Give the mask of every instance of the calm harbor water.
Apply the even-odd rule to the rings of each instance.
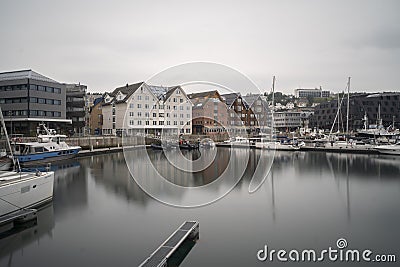
[[[321,263],[295,263],[259,262],[255,254],[266,245],[274,249],[322,249],[335,246],[337,238],[346,238],[350,248],[369,249],[381,254],[396,254],[398,261],[400,257],[400,157],[376,155],[361,155],[312,152],[276,152],[271,172],[266,181],[256,193],[248,194],[248,186],[260,151],[252,150],[249,164],[243,178],[227,196],[212,204],[197,208],[177,208],[160,203],[144,193],[131,177],[125,162],[123,153],[109,154],[78,159],[55,167],[54,201],[38,213],[38,225],[10,236],[0,239],[0,266],[137,266],[147,257],[185,220],[196,220],[200,222],[200,239],[180,266],[321,266]],[[169,179],[180,185],[200,186],[212,182],[223,170],[229,155],[229,148],[218,149],[216,164],[193,176],[171,172],[162,152],[149,151],[149,157]],[[330,266],[365,266],[365,263],[335,263],[323,262]],[[194,159],[198,156],[189,153],[186,157]],[[385,266],[397,266],[386,262]],[[240,158],[240,153],[232,156]],[[371,262],[367,266],[376,266]]]

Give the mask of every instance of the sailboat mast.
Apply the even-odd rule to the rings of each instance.
[[[339,113],[338,117],[337,128],[338,126],[337,132],[340,133],[340,92],[338,95],[338,101],[337,99],[338,103],[337,107],[338,109],[338,115]]]
[[[275,76],[273,76],[272,89],[272,103],[271,116],[272,120],[271,127],[272,125],[271,129],[271,133],[270,140],[274,139],[273,138],[275,125],[274,118],[274,99],[275,83]]]
[[[274,110],[274,97],[275,83],[275,76],[273,76],[272,89],[272,113]]]
[[[349,106],[350,102],[349,100],[350,88],[350,83],[351,77],[348,77],[347,92],[347,110],[346,121],[347,119],[346,124],[346,134],[350,133],[349,132],[349,114],[350,104]]]

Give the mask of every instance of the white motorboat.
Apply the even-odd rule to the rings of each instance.
[[[383,145],[374,147],[374,149],[383,154],[400,155],[400,142],[395,143],[397,144],[385,145]]]
[[[233,137],[226,141],[224,141],[224,144],[228,144],[232,146],[233,147],[250,147],[251,143],[249,139],[244,137]]]
[[[282,144],[281,142],[277,141],[268,141],[267,139],[261,138],[261,140],[260,141],[255,143],[255,146],[256,148],[273,150],[290,151],[296,151],[300,149],[300,146],[298,146],[291,144]]]
[[[17,142],[13,144],[13,151],[15,156],[19,161],[21,165],[25,166],[41,164],[59,160],[69,159],[76,156],[81,149],[81,146],[70,146],[66,144],[65,140],[67,136],[54,133],[56,131],[48,130],[44,124],[39,125],[44,128],[45,134],[38,134],[38,142]]]

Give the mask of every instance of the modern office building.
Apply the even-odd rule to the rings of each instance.
[[[67,124],[71,124],[71,120],[66,118],[66,94],[65,85],[29,69],[25,70],[5,72],[0,73],[0,103],[9,133],[16,134],[23,134],[26,136],[35,136],[37,132],[38,123],[44,122],[50,128],[60,131],[64,131]]]
[[[382,121],[383,126],[387,127],[395,123],[394,127],[399,128],[400,114],[400,92],[386,92],[384,93],[369,93],[354,94],[350,95],[349,124],[349,130],[354,131],[364,127],[364,116],[366,115],[368,120],[367,124],[371,126],[379,124],[379,116]],[[341,131],[345,130],[347,123],[347,102],[346,95],[344,100],[339,102],[341,102],[339,115],[335,122],[336,115],[338,112],[338,100],[335,100],[324,102],[315,107],[314,115],[310,119],[310,126],[322,129],[330,130],[333,124],[334,131],[340,130]]]
[[[72,124],[68,125],[67,129],[70,135],[76,135],[80,136],[90,133],[88,132],[89,114],[89,107],[87,101],[87,86],[79,84],[66,84],[66,118],[72,120]]]
[[[306,98],[310,97],[321,98],[325,98],[330,97],[330,91],[323,90],[321,86],[320,88],[310,89],[295,89],[295,97],[298,98]]]

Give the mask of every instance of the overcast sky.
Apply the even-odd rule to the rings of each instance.
[[[348,75],[352,77],[352,90],[357,91],[400,91],[400,1],[393,0],[361,1],[298,1],[119,1],[0,1],[0,71],[5,71],[30,68],[42,74],[61,82],[80,82],[89,86],[89,91],[105,92],[125,84],[146,80],[155,74],[169,67],[192,61],[207,61],[226,65],[245,74],[264,91],[270,89],[273,74],[277,76],[276,90],[292,93],[295,88],[313,88],[321,86],[332,91],[340,91],[345,88]]]

